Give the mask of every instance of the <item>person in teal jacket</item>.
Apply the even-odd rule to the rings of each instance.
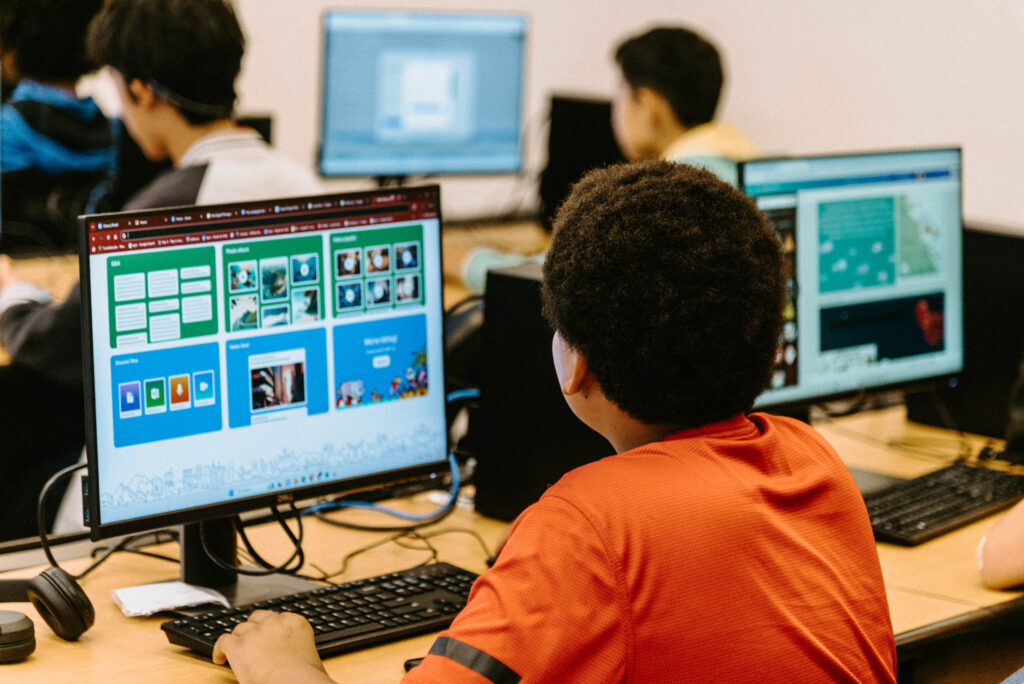
[[[85,53],[85,33],[89,22],[102,6],[102,0],[5,0],[0,7],[0,64],[6,97],[0,111],[0,168],[5,176],[12,173],[33,171],[50,176],[84,173],[110,174],[114,171],[119,123],[107,119],[92,97],[78,97],[75,90],[78,79],[95,68]]]

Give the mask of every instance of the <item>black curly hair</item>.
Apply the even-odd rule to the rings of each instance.
[[[647,87],[665,97],[679,122],[688,127],[693,127],[713,120],[724,82],[724,73],[719,52],[712,43],[697,33],[683,27],[658,27],[624,41],[616,50],[615,57],[624,78],[632,88]]]
[[[0,46],[5,51],[14,50],[14,64],[20,76],[44,82],[74,81],[95,68],[96,63],[87,57],[85,46],[86,29],[90,21],[102,6],[104,0],[3,0],[0,4]]]
[[[776,233],[750,199],[706,170],[661,160],[611,166],[590,172],[578,182],[555,216],[553,239],[544,264],[543,313],[553,329],[586,358],[605,395],[631,416],[648,424],[668,424],[683,428],[700,426],[750,410],[755,398],[767,386],[782,324],[785,285],[781,250]]]

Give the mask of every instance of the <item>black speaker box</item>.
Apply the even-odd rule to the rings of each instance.
[[[539,264],[529,263],[492,271],[488,274],[484,312],[479,405],[470,418],[468,431],[460,444],[478,460],[473,482],[476,486],[476,510],[481,514],[510,521],[543,494],[544,490],[573,468],[611,454],[615,451],[605,439],[579,421],[567,406],[555,374],[551,354],[552,331],[542,316],[540,293],[541,271]]]

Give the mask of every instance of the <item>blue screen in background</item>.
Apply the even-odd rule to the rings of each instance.
[[[526,19],[517,15],[396,13],[334,11],[325,15],[325,42],[320,169],[324,175],[376,175],[515,171],[521,167],[520,132],[522,76]]]

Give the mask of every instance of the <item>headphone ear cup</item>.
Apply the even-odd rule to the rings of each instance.
[[[88,597],[75,580],[61,568],[50,567],[29,582],[27,592],[29,600],[54,632],[60,637],[73,642],[93,624],[95,616],[94,609]]]
[[[0,664],[17,662],[26,658],[34,651],[36,644],[34,636],[34,626],[30,619],[21,612],[0,610]]]

